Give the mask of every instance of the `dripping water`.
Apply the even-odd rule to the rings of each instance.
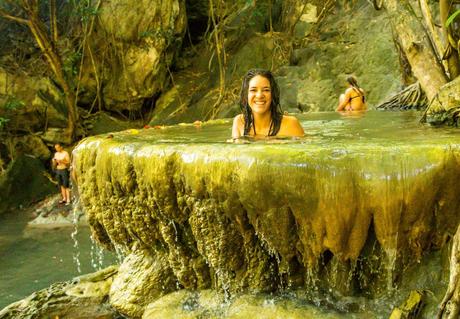
[[[75,198],[74,201],[75,205],[73,205],[72,214],[72,218],[73,230],[71,234],[71,237],[73,241],[73,249],[74,247],[73,258],[74,264],[76,265],[78,274],[82,274],[81,273],[80,250],[77,236],[78,234],[78,223],[80,216],[79,206],[77,201]]]

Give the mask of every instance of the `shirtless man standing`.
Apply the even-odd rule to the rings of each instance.
[[[69,153],[63,149],[63,148],[60,144],[56,144],[55,147],[56,152],[52,160],[52,165],[55,170],[62,197],[62,200],[58,203],[65,203],[65,205],[70,205],[70,175],[69,177],[70,158]]]

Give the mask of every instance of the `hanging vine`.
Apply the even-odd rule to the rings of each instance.
[[[209,36],[213,40],[209,41],[213,50],[208,67],[211,68],[213,57],[216,56],[218,64],[219,76],[219,96],[206,116],[212,119],[216,116],[225,94],[226,62],[225,38],[224,29],[226,11],[225,7],[222,3],[222,0],[209,0],[209,14],[212,30]]]
[[[100,0],[93,7],[91,1],[82,1],[77,5],[75,10],[79,13],[81,23],[83,27],[83,32],[81,44],[77,51],[81,51],[81,56],[76,88],[76,92],[77,98],[79,93],[81,80],[82,79],[83,65],[87,51],[90,58],[96,82],[96,96],[92,104],[88,113],[90,114],[97,101],[99,111],[102,111],[103,100],[101,94],[101,90],[102,86],[99,75],[99,71],[95,61],[91,46],[88,40],[90,38],[94,28],[95,19],[102,1]]]

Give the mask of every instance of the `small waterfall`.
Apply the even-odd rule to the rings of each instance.
[[[94,235],[90,235],[91,245],[90,249],[90,253],[91,265],[94,270],[101,270],[104,266],[104,260],[105,256],[104,249],[98,245],[93,236]]]
[[[122,246],[118,244],[114,244],[115,252],[118,263],[121,264],[125,258],[126,256],[125,248]]]
[[[74,250],[73,255],[73,260],[77,268],[77,273],[81,274],[80,250],[78,239],[77,237],[78,233],[78,224],[80,216],[79,206],[77,202],[76,204],[76,199],[74,199],[74,203],[72,211],[72,216],[73,230],[71,234],[71,237],[73,241],[73,246]]]

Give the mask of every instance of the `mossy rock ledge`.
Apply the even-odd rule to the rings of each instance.
[[[115,279],[118,291],[129,290],[142,297],[138,305],[114,307],[125,314],[138,317],[147,303],[164,294],[179,289],[214,289],[228,293],[273,291],[289,288],[319,288],[347,295],[377,297],[395,285],[409,265],[419,262],[426,251],[444,246],[448,234],[454,234],[458,220],[460,183],[460,145],[435,142],[403,143],[370,143],[360,141],[347,143],[313,143],[307,139],[282,143],[254,142],[246,144],[231,144],[221,140],[180,136],[151,129],[142,131],[132,130],[84,139],[74,150],[74,170],[81,202],[94,236],[100,244],[110,249],[122,250],[129,256],[125,260],[138,270],[123,264],[119,269],[138,276],[125,281]],[[183,131],[198,130],[191,125]]]

